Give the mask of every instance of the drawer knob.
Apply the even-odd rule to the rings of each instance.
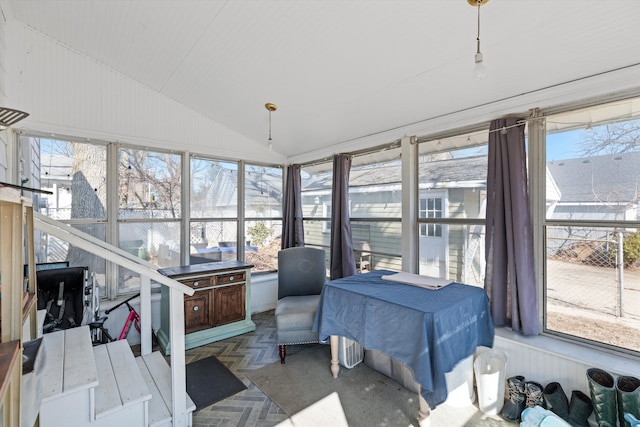
[[[198,311],[199,309],[199,307],[198,306],[194,306],[193,309],[193,311]]]
[[[234,280],[234,276],[232,274],[230,277],[229,275],[229,280],[232,281]]]
[[[195,281],[194,284],[195,287],[199,286],[199,281]]]

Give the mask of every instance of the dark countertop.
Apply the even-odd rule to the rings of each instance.
[[[233,261],[228,261],[205,263],[195,264],[193,265],[165,268],[157,270],[159,273],[172,278],[190,275],[199,274],[218,273],[232,270],[245,269],[249,269],[253,267],[253,264],[235,260]]]

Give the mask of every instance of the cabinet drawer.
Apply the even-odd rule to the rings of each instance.
[[[214,282],[213,278],[208,277],[204,277],[202,278],[179,280],[179,282],[194,289],[204,288],[212,286]]]
[[[215,285],[233,284],[234,283],[244,282],[246,278],[246,272],[242,271],[243,272],[233,272],[219,275],[215,276]]]

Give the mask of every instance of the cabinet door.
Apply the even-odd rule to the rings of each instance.
[[[211,302],[212,290],[197,291],[191,296],[185,296],[184,300],[185,322],[185,333],[190,333],[201,330],[210,328],[212,326],[211,317]]]
[[[234,322],[243,320],[246,314],[245,307],[245,283],[236,285],[222,287],[214,289],[214,302],[215,306],[214,311],[214,326],[218,326]]]

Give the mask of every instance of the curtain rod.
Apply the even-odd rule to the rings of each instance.
[[[438,140],[444,140],[457,137],[466,136],[470,136],[484,134],[489,134],[495,132],[502,131],[506,132],[506,130],[516,127],[522,126],[530,122],[531,122],[543,119],[543,117],[530,117],[528,118],[520,119],[513,125],[508,126],[504,126],[498,129],[490,130],[483,129],[481,130],[466,133],[462,133],[446,136],[436,137],[438,136],[430,137],[418,137],[416,141],[417,144],[421,144],[430,142]]]
[[[397,139],[389,143],[385,144],[374,147],[366,148],[350,152],[344,153],[334,153],[330,156],[325,157],[321,159],[303,163],[298,163],[302,167],[309,167],[325,163],[332,160],[335,155],[340,154],[344,154],[348,155],[352,157],[356,157],[366,155],[377,152],[382,152],[401,147],[400,146],[401,140]]]
[[[501,132],[506,132],[506,130],[527,124],[527,123],[545,120],[549,123],[562,124],[574,124],[578,125],[584,123],[567,123],[551,121],[547,120],[549,116],[544,116],[532,116],[518,120],[515,125],[505,126],[498,129],[490,130],[484,130],[451,136],[451,137],[464,135],[475,135],[484,133]],[[371,148],[362,149],[348,153],[343,153],[356,157],[354,156],[366,155],[376,151],[380,152],[399,147],[401,139],[397,139],[389,144],[386,144]],[[299,164],[300,166],[305,167],[313,166],[330,161],[336,153],[335,152],[332,156],[313,161]],[[637,110],[617,117],[610,118],[609,120],[615,120],[624,118],[638,114]],[[440,139],[446,139],[450,137],[439,138],[436,137],[421,141],[417,137],[415,143],[422,143],[434,141]],[[535,110],[531,110],[530,114],[534,114]]]

